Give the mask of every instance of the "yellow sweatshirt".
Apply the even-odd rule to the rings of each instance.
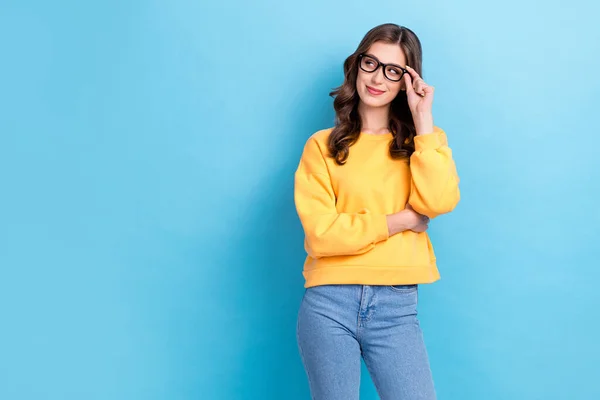
[[[459,179],[445,132],[436,126],[433,133],[415,136],[415,151],[409,159],[392,159],[389,154],[389,144],[393,137],[391,133],[379,135],[361,133],[357,142],[351,147],[346,164],[341,166],[328,156],[327,139],[333,128],[318,131],[307,140],[295,175],[294,201],[305,235],[304,245],[307,255],[303,269],[306,287],[328,284],[358,284],[381,285],[431,283],[440,278],[433,249],[427,232],[417,233],[409,230],[390,236],[385,215],[402,211],[408,202],[416,212],[432,217],[452,211],[460,200]]]

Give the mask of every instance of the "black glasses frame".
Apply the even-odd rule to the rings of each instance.
[[[391,80],[389,81],[396,82],[401,81],[405,73],[408,73],[408,70],[396,64],[385,64],[379,61],[375,56],[366,53],[362,53],[358,55],[359,67],[362,70],[368,73],[374,73],[381,67],[383,67],[383,73],[386,79]],[[368,57],[374,60],[377,64],[376,68],[371,71],[365,70],[362,66],[362,60],[364,57]],[[386,75],[386,68],[389,66],[400,69],[402,73],[398,79],[392,79]]]

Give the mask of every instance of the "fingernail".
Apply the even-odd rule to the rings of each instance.
[[[406,68],[412,68],[408,65],[406,65]]]

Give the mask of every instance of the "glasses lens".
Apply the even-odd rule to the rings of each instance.
[[[390,66],[389,66],[385,68],[385,74],[388,79],[392,81],[399,81],[402,75],[402,70],[396,67]]]
[[[372,58],[367,56],[363,56],[361,60],[361,68],[366,71],[370,72],[374,71],[377,67],[378,65],[377,61]]]

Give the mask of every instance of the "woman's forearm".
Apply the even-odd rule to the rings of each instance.
[[[389,236],[391,236],[404,231],[410,229],[410,224],[408,220],[409,216],[405,209],[401,211],[393,214],[386,215],[389,233]]]

